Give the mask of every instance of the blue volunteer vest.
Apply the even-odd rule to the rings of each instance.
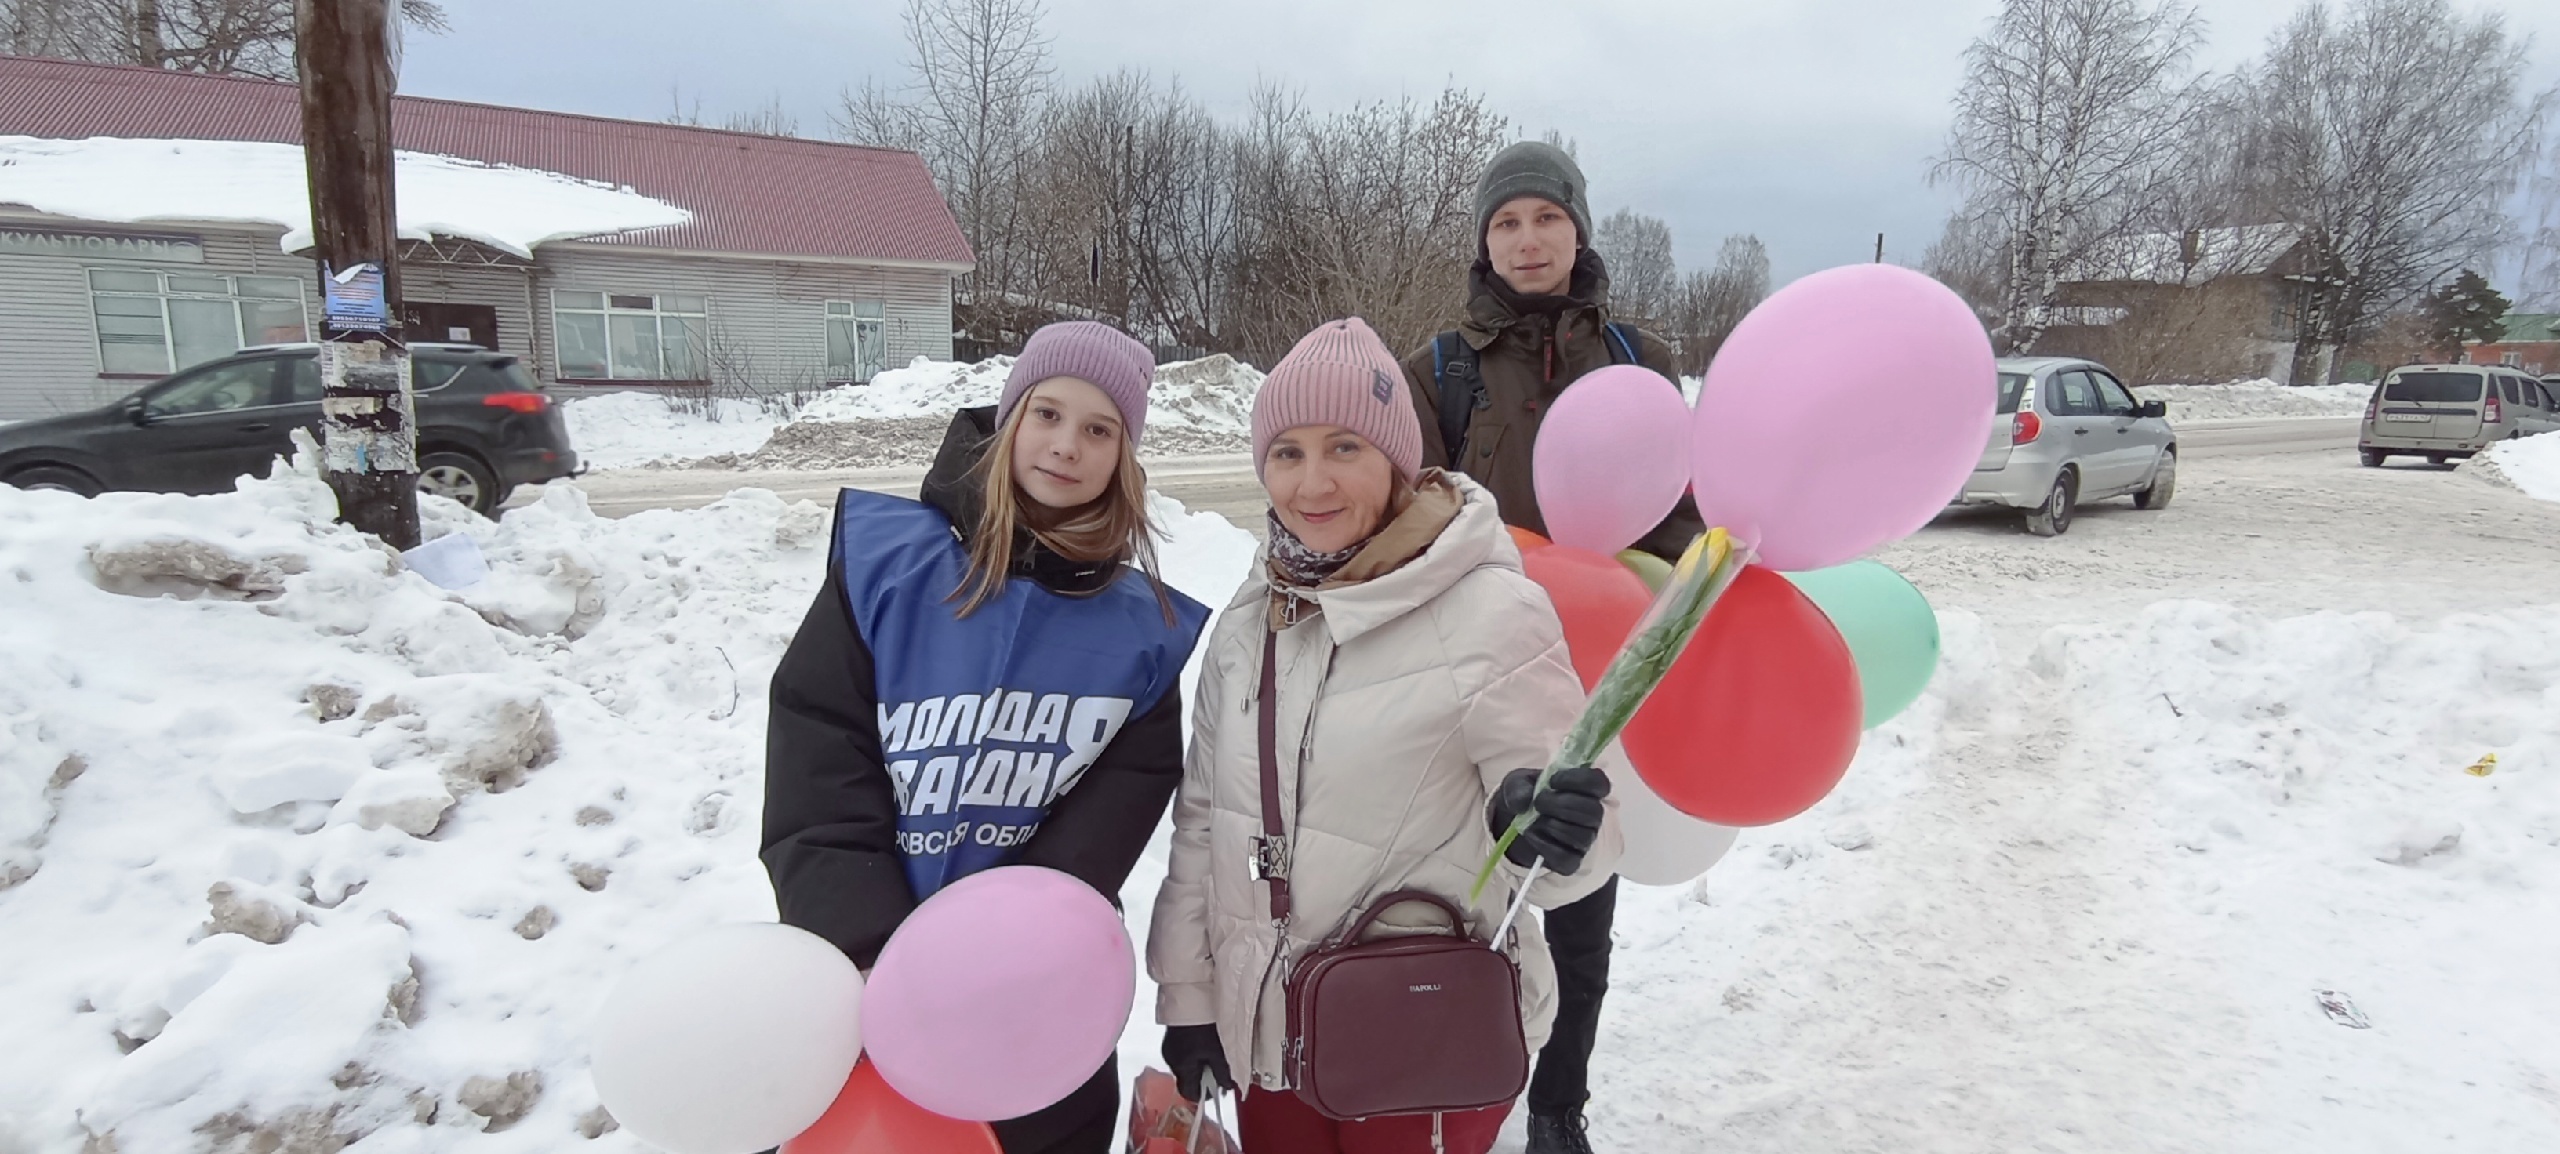
[[[881,750],[899,800],[898,843],[914,896],[919,902],[961,877],[1013,861],[1058,799],[1074,787],[1124,725],[1172,694],[1209,615],[1206,607],[1170,589],[1175,621],[1168,625],[1151,584],[1133,570],[1089,598],[1058,595],[1021,576],[964,620],[950,597],[966,574],[966,556],[946,515],[918,501],[848,489],[839,499],[835,548],[852,616],[874,658]]]

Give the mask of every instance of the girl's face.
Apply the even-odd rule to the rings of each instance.
[[[1375,446],[1350,429],[1328,426],[1299,426],[1276,437],[1265,452],[1262,484],[1283,525],[1312,551],[1331,554],[1366,540],[1382,526],[1395,491],[1395,466]]]
[[[1025,411],[1012,445],[1011,476],[1021,493],[1044,507],[1061,510],[1078,508],[1099,499],[1110,488],[1119,459],[1124,428],[1118,409],[1100,388],[1079,378],[1055,377],[1038,384],[1019,403]]]

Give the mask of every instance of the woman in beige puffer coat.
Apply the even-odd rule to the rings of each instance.
[[[1156,901],[1147,954],[1169,1061],[1189,1092],[1205,1074],[1246,1089],[1239,1117],[1246,1151],[1334,1151],[1356,1136],[1361,1149],[1487,1150],[1507,1109],[1332,1123],[1286,1091],[1284,984],[1290,965],[1357,917],[1377,897],[1400,889],[1425,889],[1466,910],[1471,936],[1488,941],[1538,856],[1550,867],[1529,887],[1529,904],[1543,908],[1576,900],[1609,878],[1620,846],[1604,773],[1570,769],[1532,803],[1527,788],[1577,717],[1584,697],[1547,595],[1530,580],[1489,493],[1462,475],[1418,471],[1421,432],[1395,360],[1358,319],[1320,327],[1273,369],[1255,403],[1256,466],[1272,499],[1271,544],[1212,634],[1192,712],[1194,733],[1176,806],[1170,873]],[[1275,647],[1276,755],[1292,901],[1284,941],[1268,906],[1270,887],[1252,875],[1253,846],[1263,833],[1257,709],[1266,641]],[[1512,951],[1522,971],[1522,1023],[1531,1050],[1543,1043],[1554,1014],[1554,976],[1535,918],[1522,918]],[[1478,901],[1466,900],[1477,871],[1494,850],[1493,825],[1529,809],[1537,819]],[[1381,921],[1388,929],[1429,927],[1443,919],[1425,906],[1404,906]]]

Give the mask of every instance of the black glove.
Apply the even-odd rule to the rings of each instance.
[[[1598,838],[1606,811],[1603,802],[1611,789],[1607,775],[1595,767],[1559,769],[1550,780],[1547,789],[1532,799],[1540,769],[1512,770],[1487,804],[1489,828],[1497,839],[1522,812],[1534,812],[1534,819],[1511,845],[1506,856],[1512,863],[1525,867],[1543,858],[1545,868],[1559,874],[1576,874]]]
[[[1204,1074],[1213,1077],[1221,1088],[1232,1092],[1235,1088],[1217,1029],[1213,1024],[1167,1027],[1161,1052],[1176,1081],[1178,1090],[1185,1100],[1192,1100],[1200,1091]]]

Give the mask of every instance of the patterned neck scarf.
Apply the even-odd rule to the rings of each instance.
[[[1336,552],[1320,553],[1314,551],[1287,529],[1274,511],[1268,517],[1268,554],[1273,570],[1289,584],[1306,588],[1314,588],[1333,576],[1352,560],[1369,543],[1364,540]]]

